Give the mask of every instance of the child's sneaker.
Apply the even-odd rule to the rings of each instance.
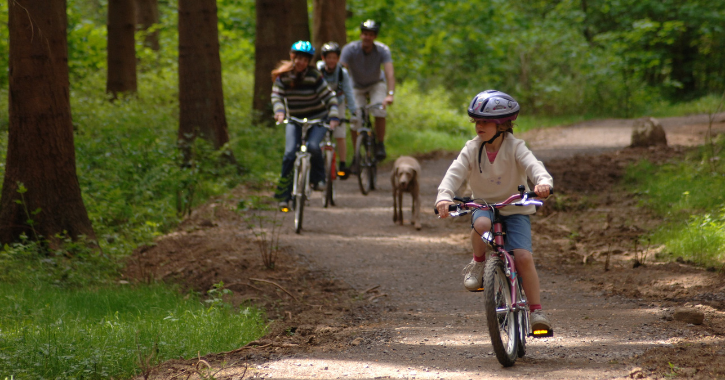
[[[531,312],[530,316],[530,320],[534,337],[535,336],[553,336],[553,331],[549,320],[543,311],[539,309]]]
[[[482,291],[483,289],[482,279],[485,265],[484,266],[485,262],[478,262],[473,260],[463,269],[464,281],[464,287],[468,290],[474,292]]]

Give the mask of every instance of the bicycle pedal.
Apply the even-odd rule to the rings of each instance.
[[[544,329],[542,330],[534,330],[532,334],[529,335],[535,338],[553,337],[554,333],[553,329],[549,329],[549,330]]]

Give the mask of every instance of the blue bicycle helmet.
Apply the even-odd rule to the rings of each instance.
[[[291,50],[294,53],[307,55],[311,57],[315,55],[315,49],[309,41],[303,41],[301,40],[296,42],[292,45]]]

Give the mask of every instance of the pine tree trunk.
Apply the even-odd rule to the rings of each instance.
[[[255,120],[265,122],[272,122],[271,98],[272,81],[270,76],[271,72],[279,61],[289,59],[289,53],[292,43],[299,40],[309,40],[310,38],[307,4],[306,0],[256,0],[256,19],[255,64],[255,79],[253,103],[253,109],[256,114]]]
[[[134,37],[135,29],[135,0],[108,0],[108,18],[107,29],[108,33],[107,56],[107,75],[106,92],[112,95],[114,99],[121,93],[135,93],[137,89],[135,43]]]
[[[199,135],[211,142],[215,149],[219,149],[229,141],[223,95],[221,65],[219,49],[216,0],[179,0],[178,6],[179,22],[179,84],[180,122],[178,138],[183,148]],[[230,155],[229,160],[234,161]]]
[[[9,2],[9,120],[6,168],[0,200],[0,243],[7,243],[17,240],[22,233],[31,238],[41,237],[50,241],[52,248],[60,242],[53,236],[64,232],[74,239],[81,235],[96,239],[84,205],[76,172],[74,141],[69,97],[68,58],[66,30],[67,24],[65,0],[46,0],[40,1],[14,0]],[[20,195],[18,183],[22,183],[28,191]]]
[[[159,23],[159,19],[158,0],[135,0],[136,6],[136,18],[137,30],[146,31],[154,25]],[[143,44],[155,51],[160,50],[159,39],[159,31],[158,30],[147,33]]]
[[[345,26],[346,12],[346,0],[314,0],[313,7],[313,44],[318,51],[316,55],[319,57],[319,48],[325,43],[331,41],[338,43],[342,48],[346,43],[346,30]]]

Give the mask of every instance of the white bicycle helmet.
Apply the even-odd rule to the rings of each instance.
[[[472,100],[468,108],[468,115],[475,119],[484,119],[489,120],[497,124],[501,124],[507,121],[516,119],[520,109],[518,102],[511,96],[503,92],[495,90],[486,90],[476,95]]]

